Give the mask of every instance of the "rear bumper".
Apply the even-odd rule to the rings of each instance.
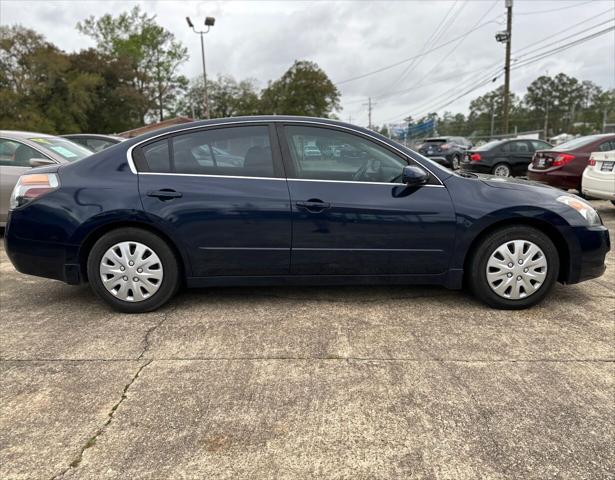
[[[474,162],[462,162],[461,165],[461,169],[467,171],[477,173],[490,173],[491,171],[491,167],[480,163]]]
[[[582,182],[582,190],[583,194],[593,197],[610,200],[615,200],[615,173],[608,175],[598,174],[594,173],[590,170],[586,170],[583,175]]]
[[[575,227],[575,233],[578,240],[579,250],[578,255],[572,254],[569,274],[566,283],[572,284],[599,277],[606,271],[605,257],[611,247],[610,242],[609,232],[607,228],[603,226],[597,226],[595,227]]]
[[[451,166],[453,157],[455,155],[455,151],[451,153],[447,154],[441,154],[430,156],[425,154],[421,154],[423,155],[431,160],[436,162],[445,166]],[[460,159],[461,158],[461,154],[459,154]]]
[[[78,246],[59,244],[19,238],[12,234],[9,221],[4,237],[5,249],[9,259],[17,271],[26,274],[59,280],[71,284],[78,284],[82,282],[80,265],[69,261],[78,257]]]
[[[570,189],[575,189],[579,188],[581,181],[580,176],[570,172],[558,168],[554,170],[534,170],[531,164],[528,168],[528,179],[534,181],[552,186],[558,188],[567,190]]]

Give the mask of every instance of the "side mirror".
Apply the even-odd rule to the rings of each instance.
[[[56,163],[52,160],[44,158],[31,158],[29,161],[29,165],[32,167],[37,167],[55,164]]]
[[[425,184],[429,178],[429,174],[423,169],[417,166],[412,165],[408,165],[403,168],[402,175],[402,183],[403,183],[409,186],[419,186]]]

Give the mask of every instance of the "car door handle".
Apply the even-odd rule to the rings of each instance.
[[[331,207],[330,203],[314,199],[316,200],[301,201],[297,201],[296,204],[299,207],[304,208],[309,211],[315,213],[319,213]]]
[[[182,197],[182,193],[176,191],[171,189],[162,189],[155,191],[148,191],[146,196],[152,197],[156,197],[162,200],[169,200],[174,198],[178,198]]]

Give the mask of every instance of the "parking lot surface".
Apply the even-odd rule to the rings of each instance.
[[[116,314],[94,297],[87,286],[76,287],[16,273],[2,248],[0,262],[0,479],[184,479],[195,478],[238,479],[333,478],[338,479],[615,478],[615,252],[609,252],[607,272],[601,278],[572,286],[557,285],[544,303],[527,311],[496,311],[485,307],[467,293],[422,287],[233,288],[185,291],[158,312],[140,315]],[[615,208],[609,202],[594,202],[607,226],[615,239]]]

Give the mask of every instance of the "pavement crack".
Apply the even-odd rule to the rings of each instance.
[[[167,310],[163,315],[161,320],[147,330],[144,337],[142,341],[143,349],[137,358],[137,360],[141,360],[144,356],[149,350],[150,346],[150,335],[155,331],[166,321],[168,317],[172,310]]]
[[[116,412],[122,403],[126,400],[128,391],[140,375],[144,368],[153,362],[153,360],[151,360],[140,366],[136,372],[124,387],[120,399],[114,404],[109,412],[106,420],[101,427],[98,428],[92,437],[90,437],[80,450],[75,459],[70,463],[68,467],[58,474],[53,476],[51,480],[57,480],[61,478],[72,469],[77,468],[80,464],[86,450],[94,446],[99,436],[102,435],[108,426],[112,421]]]

